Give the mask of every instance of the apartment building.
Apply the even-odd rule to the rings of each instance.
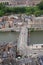
[[[39,3],[41,0],[0,0],[0,4],[2,2],[7,2],[11,5],[16,6],[33,6]]]

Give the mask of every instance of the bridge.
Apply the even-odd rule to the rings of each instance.
[[[21,29],[18,42],[18,46],[17,46],[19,51],[21,52],[19,53],[27,53],[25,52],[26,50],[27,42],[28,30],[26,26],[24,25]]]
[[[29,57],[30,56],[34,56],[34,57],[39,55],[43,55],[43,44],[34,44],[29,46],[27,45],[28,35],[28,29],[26,25],[23,25],[21,29],[18,41],[18,44],[17,49],[19,50],[20,54],[25,55],[23,56],[27,55]]]

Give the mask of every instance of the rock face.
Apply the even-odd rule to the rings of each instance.
[[[41,0],[0,0],[0,2],[9,2],[9,4],[17,6],[19,5],[26,6],[33,6],[39,3]]]

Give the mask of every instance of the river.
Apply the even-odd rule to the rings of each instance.
[[[0,42],[5,42],[3,41],[9,42],[16,41],[18,39],[19,35],[19,33],[17,32],[0,32]]]
[[[30,44],[43,44],[43,31],[33,31],[35,32],[30,32]]]

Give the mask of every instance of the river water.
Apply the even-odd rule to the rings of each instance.
[[[17,40],[19,36],[19,32],[0,32],[0,42],[5,42],[3,41],[9,42],[16,41]],[[43,31],[37,31],[33,32],[30,32],[30,38],[27,38],[30,40],[30,44],[41,44],[39,43],[43,44]]]
[[[18,39],[19,35],[19,33],[17,32],[0,32],[0,42],[5,42],[3,41],[9,42],[16,41]]]
[[[43,31],[33,31],[35,32],[30,32],[30,44],[43,44]]]

